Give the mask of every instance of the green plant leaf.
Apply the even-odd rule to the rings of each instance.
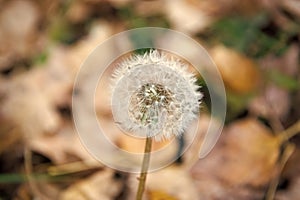
[[[282,73],[277,70],[272,70],[268,73],[268,77],[270,81],[278,85],[279,86],[289,90],[292,91],[296,90],[300,88],[300,84],[299,81],[289,76]]]

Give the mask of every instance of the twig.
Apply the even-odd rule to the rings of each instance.
[[[26,144],[24,151],[24,161],[26,177],[27,180],[30,188],[34,196],[39,199],[39,198],[44,199],[49,199],[39,191],[38,187],[32,174],[32,153]]]
[[[275,177],[274,177],[269,186],[269,188],[266,194],[266,200],[273,200],[275,196],[276,190],[279,182],[280,176],[286,163],[292,154],[295,148],[295,145],[293,144],[287,144],[286,148],[285,148],[282,156],[281,157],[278,168],[278,175]],[[278,134],[277,136],[281,144],[288,141],[290,139],[299,133],[300,133],[300,120],[298,121],[287,129]]]
[[[287,129],[282,132],[279,134],[278,135],[280,142],[284,142],[287,141],[299,133],[300,133],[300,120],[298,120],[298,121]]]
[[[152,138],[151,137],[147,137],[145,147],[143,160],[140,177],[139,180],[139,184],[137,193],[136,198],[136,200],[142,200],[142,197],[145,189],[145,185],[147,174],[147,173],[149,166],[151,151],[152,142]]]
[[[56,166],[52,166],[48,167],[47,172],[52,176],[56,176],[70,174],[79,172],[87,170],[99,168],[103,167],[98,161],[94,160],[88,160],[84,161],[80,161],[64,164]]]
[[[269,188],[266,194],[266,200],[272,200],[274,199],[278,184],[279,183],[280,175],[282,172],[288,160],[294,151],[295,147],[295,145],[293,144],[288,144],[284,150],[282,157],[281,156],[280,162],[278,168],[278,175],[272,179],[271,184],[270,182]]]

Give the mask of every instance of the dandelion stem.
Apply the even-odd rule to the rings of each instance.
[[[145,147],[144,154],[141,171],[139,181],[138,192],[137,190],[136,200],[142,200],[142,197],[145,189],[145,185],[147,174],[148,169],[149,167],[150,157],[152,142],[152,137],[147,137]]]

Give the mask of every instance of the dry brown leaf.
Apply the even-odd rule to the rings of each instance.
[[[113,34],[113,30],[111,25],[107,22],[101,21],[99,21],[92,27],[88,36],[77,43],[70,48],[66,56],[67,61],[69,66],[72,71],[72,73],[75,77],[76,74],[79,70],[81,66],[90,53],[100,44],[106,39]],[[98,57],[97,57],[97,59],[102,59]],[[94,61],[97,62],[99,61]]]
[[[298,64],[299,58],[299,46],[296,44],[292,44],[294,45],[290,45],[288,49],[286,50],[285,54],[279,57],[275,55],[268,55],[259,61],[259,65],[267,72],[273,70],[277,70],[285,75],[292,76],[290,77],[296,76],[299,72],[299,62]]]
[[[252,60],[237,52],[224,46],[219,45],[215,47],[211,50],[211,54],[212,58],[216,64],[222,76],[224,82],[227,87],[228,88],[237,93],[243,94],[247,94],[256,90],[257,90],[261,79],[260,74],[256,65]]]
[[[121,180],[118,180],[114,179],[114,171],[109,169],[105,169],[104,171],[101,171],[93,175],[92,176],[72,185],[64,191],[62,191],[59,197],[59,199],[64,200],[87,200],[85,199],[94,200],[112,200],[116,198],[122,189],[122,185]]]
[[[265,89],[263,93],[257,96],[250,100],[249,107],[250,112],[255,114],[259,116],[263,116],[269,119],[275,118],[278,119],[284,119],[287,115],[289,111],[290,105],[290,99],[289,92],[285,89],[279,87],[273,84],[269,84],[269,85],[265,87]],[[277,102],[280,101],[280,104]]]
[[[263,6],[263,2],[259,0],[243,0],[245,1],[233,0],[229,1],[225,0],[213,0],[207,1],[189,0],[185,0],[188,2],[196,6],[200,9],[204,10],[209,16],[214,16],[212,17],[218,18],[229,15],[232,15],[233,11],[235,14],[244,15],[251,15],[256,14],[261,10]]]
[[[251,184],[249,185],[258,186],[263,185],[269,181],[273,174],[275,165],[278,158],[280,144],[277,138],[272,135],[271,131],[255,119],[248,119],[236,122],[229,126],[226,132],[226,140],[225,147],[227,151],[225,157],[227,160],[220,170],[220,177],[226,181],[234,185]]]
[[[279,3],[283,8],[286,12],[290,12],[291,14],[295,16],[299,19],[300,19],[300,2],[297,0],[280,0]]]
[[[83,160],[83,161],[90,160],[95,160],[86,150],[83,146],[80,140],[73,127],[65,126],[59,131],[55,134],[49,135],[40,135],[38,138],[37,136],[32,138],[28,141],[29,147],[32,151],[38,152],[52,160],[56,164],[62,164],[74,161]]]
[[[291,31],[295,30],[296,27],[297,29],[297,21],[295,22],[294,23],[293,18],[297,18],[298,13],[296,13],[300,10],[297,8],[298,3],[297,0],[293,1],[294,0],[280,0],[276,1],[270,0],[265,0],[263,1],[264,9],[269,10],[270,16],[273,20],[272,21],[279,27],[284,30]],[[291,6],[293,7],[291,10]]]
[[[0,113],[8,119],[24,133],[26,137],[34,137],[37,135],[47,133],[53,133],[59,129],[63,121],[58,110],[58,106],[66,104],[70,104],[71,97],[70,93],[72,86],[72,77],[70,71],[65,65],[65,55],[64,57],[65,49],[53,48],[48,61],[43,67],[37,68],[7,80],[5,84],[4,97]]]
[[[277,137],[271,135],[271,131],[255,119],[249,118],[232,123],[221,136],[221,139],[209,156],[202,160],[199,160],[192,170],[192,174],[197,177],[207,173],[214,177],[223,181],[231,186],[242,186],[244,185],[259,186],[265,185],[275,173],[275,165],[278,158],[280,143]]]
[[[165,193],[165,192],[157,190],[153,191],[148,191],[149,199],[150,200],[178,200],[178,199],[170,195]]]
[[[25,58],[30,55],[31,55],[36,51],[37,45],[36,41],[38,37],[37,32],[37,26],[40,15],[39,11],[36,5],[32,1],[24,0],[15,0],[13,1],[8,1],[1,10],[0,15],[0,44],[1,42],[0,51],[0,69],[4,68],[12,64],[16,59]]]
[[[192,4],[185,0],[175,0],[177,1],[170,0],[166,0],[165,3],[165,12],[173,28],[179,31],[181,31],[188,34],[194,34],[205,29],[206,28],[212,23],[212,18],[204,11],[196,7]]]
[[[254,118],[248,118],[234,122],[224,129],[220,139],[210,154],[205,158],[198,161],[191,170],[191,173],[202,199],[214,199],[218,200],[227,199],[237,199],[250,200],[263,198],[264,191],[258,190],[258,187],[265,186],[277,172],[277,165],[276,165],[279,154],[279,148],[282,142],[280,138],[272,135],[270,130]]]
[[[135,5],[135,9],[137,13],[140,17],[149,17],[154,16],[158,14],[163,14],[164,8],[161,1],[137,1]]]
[[[289,91],[287,89],[273,83],[267,83],[262,93],[255,97],[251,100],[249,106],[249,110],[253,113],[257,115],[263,116],[269,119],[285,119],[290,110],[291,102]],[[296,45],[291,45],[284,55],[280,57],[276,57],[275,55],[271,55],[267,56],[261,60],[260,60],[259,64],[264,70],[266,74],[268,74],[275,70],[283,74],[291,77],[291,78],[299,74],[298,59],[299,61],[299,47]],[[277,102],[280,101],[280,103]]]
[[[212,174],[204,174],[200,176],[197,176],[194,180],[194,182],[196,186],[199,193],[199,199],[218,200],[230,199],[235,200],[235,199],[242,200],[258,200],[263,198],[263,191],[252,189],[254,188],[246,187],[232,187],[215,178]]]
[[[22,131],[25,135],[29,137],[43,133],[52,133],[59,127],[60,119],[58,115],[53,108],[55,106],[51,104],[49,99],[45,96],[39,88],[40,83],[39,80],[41,75],[40,71],[35,71],[16,78],[11,81],[11,84],[7,85],[8,92],[6,95],[5,102],[3,102],[0,112],[15,125],[17,125]]]
[[[0,116],[0,125],[1,123],[0,132],[0,156],[3,152],[8,151],[15,146],[18,142],[22,141],[23,137],[21,131],[16,128],[12,127],[10,123],[3,120],[2,120]]]
[[[152,193],[158,190],[161,195],[162,193],[168,196],[176,199],[185,200],[198,199],[198,193],[195,187],[194,183],[189,174],[185,169],[179,166],[169,166],[158,171],[154,172],[148,174],[147,178],[145,198],[147,193]],[[131,190],[131,194],[130,194],[128,199],[134,199],[138,184],[137,175],[132,175],[129,184]]]
[[[85,2],[81,1],[75,1],[75,2],[71,4],[69,9],[68,10],[66,14],[66,17],[73,23],[81,23],[85,20],[86,20],[90,17],[90,13],[89,13],[91,10]]]

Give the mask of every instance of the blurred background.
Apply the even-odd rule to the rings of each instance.
[[[83,61],[96,46],[114,34],[133,28],[151,26],[168,28],[183,32],[205,46],[218,68],[225,84],[227,97],[227,114],[225,126],[219,141],[213,150],[206,158],[199,160],[197,153],[201,147],[202,138],[198,137],[182,158],[172,165],[149,175],[146,189],[145,198],[151,200],[195,200],[199,199],[216,200],[220,199],[261,200],[265,199],[290,200],[298,200],[300,195],[300,137],[296,135],[300,130],[300,84],[299,46],[300,40],[300,0],[230,0],[150,0],[144,1],[120,0],[0,0],[0,200],[13,199],[74,199],[129,200],[134,198],[138,181],[135,174],[129,174],[110,169],[95,160],[83,147],[74,128],[71,104],[74,79]],[[116,143],[125,150],[136,152],[143,149],[144,141],[132,141],[125,136],[116,137]],[[209,101],[204,99],[199,126],[199,132],[204,133],[210,120]],[[100,101],[96,101],[97,114],[107,121],[107,130],[112,123],[111,111]],[[199,79],[204,96],[209,96],[204,82]],[[111,132],[119,132],[112,128]]]

